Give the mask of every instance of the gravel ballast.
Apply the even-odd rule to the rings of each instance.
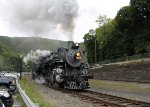
[[[36,85],[35,85],[37,90],[35,91],[39,91],[39,92],[43,98],[43,100],[52,104],[53,105],[55,106],[53,107],[96,107],[96,105],[91,104],[93,103],[87,102],[86,102],[76,97],[71,96],[70,94],[64,93],[58,90],[53,89],[41,84],[35,82]],[[34,82],[32,79],[30,80],[28,80]],[[30,79],[29,77],[28,79]]]

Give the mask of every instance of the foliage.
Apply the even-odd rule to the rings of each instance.
[[[19,65],[18,60],[18,56],[17,58],[18,55],[7,46],[9,44],[4,44],[0,43],[0,71],[18,71],[18,63]],[[5,41],[6,42],[7,41],[8,42],[6,37],[6,41],[5,40],[4,38],[3,41]]]
[[[92,34],[91,36],[90,33],[88,33],[84,35],[84,43],[86,48],[88,61],[89,63],[93,63],[94,61],[94,54],[95,50],[92,50],[96,48],[94,46],[95,42],[95,38]]]
[[[131,11],[132,25],[135,25],[131,27],[135,30],[134,31],[135,37],[136,53],[140,53],[149,51],[150,49],[147,49],[148,46],[149,48],[150,42],[149,44],[150,38],[150,1],[148,0],[131,0],[130,3],[131,7]]]
[[[109,17],[108,19],[106,15],[101,16],[101,14],[96,21],[98,23],[99,27],[100,27],[107,23],[111,20]]]
[[[112,56],[110,55],[112,51],[111,50],[114,43],[115,42],[117,41],[115,39],[113,42],[113,38],[114,39],[112,34],[114,30],[115,22],[116,24],[115,20],[112,20],[110,21],[99,28],[96,29],[96,37],[99,44],[99,50],[101,54],[99,55],[101,55],[101,59],[105,58],[109,58]]]
[[[96,57],[100,60],[96,60],[98,61],[121,57],[124,56],[129,56],[137,54],[141,54],[145,53],[150,52],[150,1],[148,0],[131,0],[129,6],[125,6],[120,9],[117,14],[115,18],[111,20],[105,16],[99,16],[97,20],[95,21],[98,23],[99,27],[95,29],[95,34],[92,34],[92,36],[89,35],[90,31],[86,34],[84,36],[84,41],[86,48],[86,49],[88,56],[88,61],[90,61],[90,62],[94,60],[94,51],[98,56]],[[94,42],[95,38],[98,44],[95,46],[99,48],[95,50]]]

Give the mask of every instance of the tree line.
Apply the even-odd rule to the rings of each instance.
[[[95,21],[97,22],[99,26],[98,28],[89,30],[89,32],[84,35],[84,43],[86,48],[88,61],[90,63],[92,63],[108,59],[113,59],[118,58],[124,56],[131,56],[137,54],[141,54],[145,53],[150,52],[150,1],[148,0],[130,0],[130,4],[121,8],[114,19],[110,19],[105,16],[99,16],[97,20]]]
[[[20,54],[22,53],[18,53],[13,50],[7,46],[8,45],[4,43],[0,43],[0,71],[7,71],[11,72],[12,71],[19,72],[20,68],[20,64],[21,58],[20,60],[19,54]],[[2,41],[4,42],[8,42],[6,38],[6,41]]]

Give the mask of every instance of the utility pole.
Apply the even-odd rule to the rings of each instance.
[[[97,60],[96,48],[96,36],[95,38],[95,65]]]
[[[29,73],[29,65],[27,66],[28,68],[28,75]]]
[[[20,81],[22,78],[22,55],[20,55]]]

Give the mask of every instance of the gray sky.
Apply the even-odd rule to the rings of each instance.
[[[106,15],[108,17],[113,19],[114,18],[121,7],[129,5],[130,0],[77,0],[79,4],[79,18],[78,16],[76,24],[74,40],[77,41],[83,41],[83,39],[82,39],[85,33],[89,33],[87,32],[91,29],[95,29],[99,25],[95,22],[99,15]]]
[[[13,37],[14,36],[39,36],[48,38],[53,39],[65,40],[65,41],[69,40],[73,40],[79,42],[83,41],[83,37],[85,33],[86,33],[91,29],[95,29],[98,25],[95,21],[99,15],[105,15],[110,18],[114,18],[116,15],[118,10],[122,7],[128,5],[130,0],[0,0],[0,35]]]

